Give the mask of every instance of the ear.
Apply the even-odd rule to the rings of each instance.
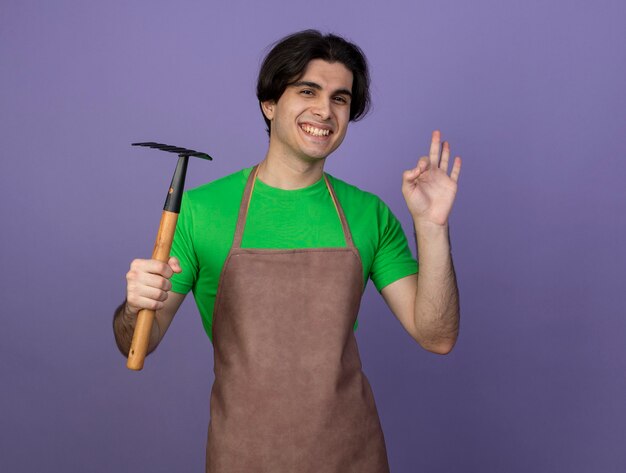
[[[276,102],[272,100],[268,100],[268,101],[261,102],[261,106],[263,113],[267,119],[271,121],[273,118],[276,105]]]

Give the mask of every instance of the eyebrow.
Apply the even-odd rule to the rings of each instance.
[[[318,90],[322,90],[322,87],[318,84],[314,82],[306,81],[298,81],[290,85],[296,87],[309,87]],[[344,89],[337,89],[332,95],[346,95],[352,97],[351,91]]]

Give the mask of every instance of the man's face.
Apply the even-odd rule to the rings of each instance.
[[[308,161],[324,159],[336,149],[344,139],[349,121],[353,74],[340,62],[331,63],[318,59],[310,61],[301,78],[287,88],[277,102],[268,101],[262,104],[265,115],[271,122],[271,128],[269,152],[281,154],[285,158],[294,157]]]

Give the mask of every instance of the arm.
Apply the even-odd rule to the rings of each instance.
[[[387,304],[410,335],[426,350],[439,354],[446,354],[451,351],[457,339],[459,327],[459,297],[449,243],[447,235],[434,235],[430,238],[425,238],[417,243],[420,253],[420,266],[418,274],[405,277],[383,288],[381,293]]]
[[[451,254],[448,230],[448,218],[456,193],[461,164],[460,158],[456,157],[450,176],[447,173],[450,151],[448,143],[444,142],[440,160],[440,133],[435,130],[431,144],[430,156],[421,158],[415,168],[404,173],[402,191],[413,219],[420,264],[419,273],[399,280],[385,287],[381,292],[389,307],[412,337],[424,348],[437,354],[448,354],[452,349],[458,336],[459,324],[459,297]]]
[[[182,272],[177,258],[170,258],[167,264],[156,260],[145,260],[137,259],[132,262],[130,269],[126,276],[127,280],[127,298],[115,311],[113,321],[113,329],[116,342],[120,351],[124,356],[128,356],[138,312],[142,309],[151,309],[156,311],[148,348],[148,353],[152,352],[159,344],[170,325],[176,312],[185,298],[184,294],[171,292],[171,283],[169,279],[174,272]]]

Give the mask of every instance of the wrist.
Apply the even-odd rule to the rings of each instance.
[[[132,323],[133,324],[135,323],[138,312],[139,311],[130,306],[126,300],[125,299],[121,312],[121,316],[124,322]]]
[[[419,221],[415,219],[413,220],[414,226],[414,234],[417,240],[426,238],[427,239],[435,239],[443,237],[448,238],[449,231],[449,227],[447,223],[441,225],[430,222]]]

